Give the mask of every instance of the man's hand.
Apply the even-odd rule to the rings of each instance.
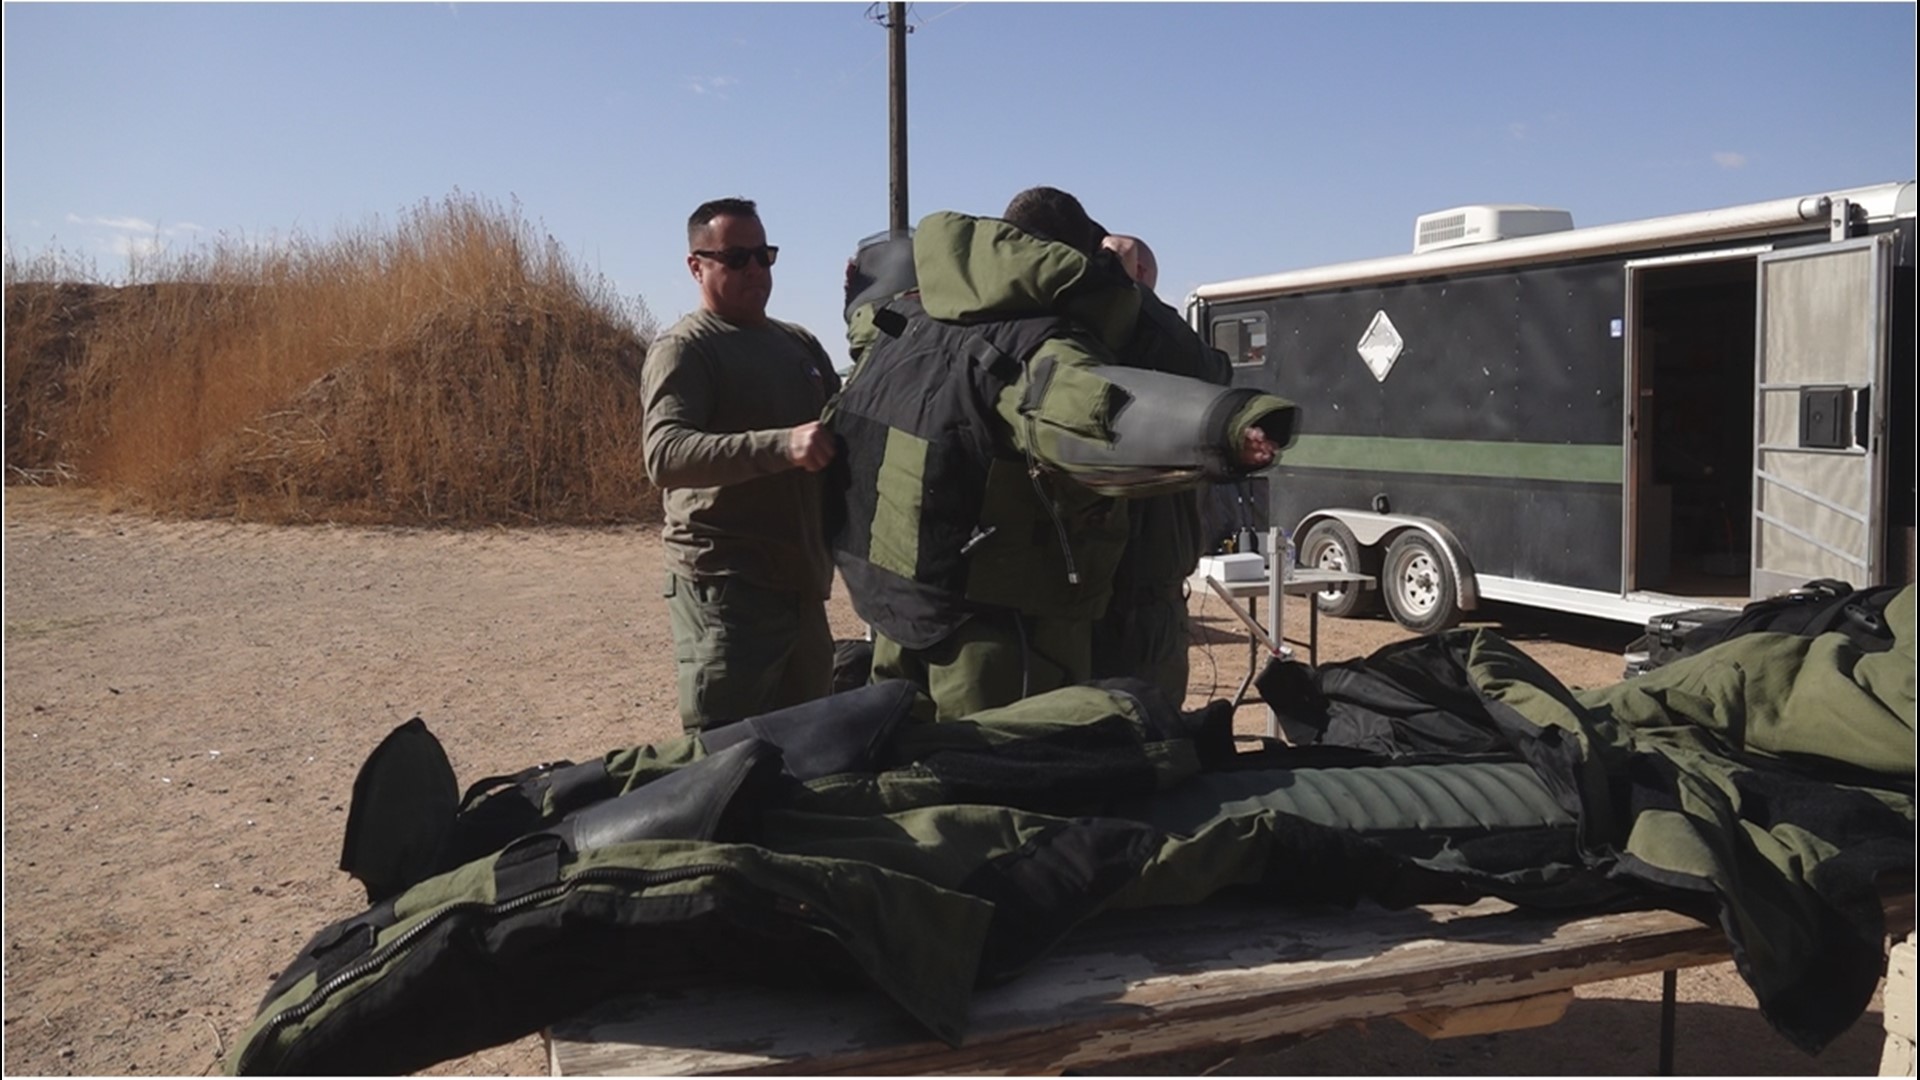
[[[1250,469],[1261,468],[1273,463],[1278,449],[1262,428],[1255,426],[1247,428],[1238,456],[1241,465]]]
[[[789,461],[796,466],[810,472],[817,472],[826,467],[833,459],[835,448],[832,434],[817,421],[813,421],[789,429],[786,450]]]

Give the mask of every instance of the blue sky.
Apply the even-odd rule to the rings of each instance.
[[[911,217],[943,209],[995,215],[1014,191],[1041,182],[1073,190],[1108,228],[1147,236],[1160,256],[1162,294],[1176,303],[1197,283],[1408,251],[1417,214],[1470,202],[1523,202],[1567,208],[1583,226],[1915,177],[1914,4],[912,4],[909,46]],[[782,246],[771,312],[808,325],[839,355],[841,266],[856,240],[888,224],[886,36],[862,4],[7,4],[4,8],[4,234],[17,254],[60,248],[92,257],[104,277],[124,275],[128,250],[160,243],[177,249],[217,237],[328,236],[460,191],[519,207],[578,259],[669,322],[698,302],[683,265],[685,216],[703,199],[738,193],[758,200],[772,241]]]

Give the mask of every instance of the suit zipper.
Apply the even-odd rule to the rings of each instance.
[[[1078,587],[1080,580],[1064,524],[1053,500],[1043,487],[1040,480],[1041,470],[1033,450],[1038,434],[1032,414],[1026,413],[1028,433],[1027,445],[1025,449],[1028,466],[1027,472],[1037,496],[1046,510],[1053,524],[1065,564],[1068,583]]]
[[[572,891],[577,885],[594,883],[637,884],[644,889],[724,872],[724,866],[709,864],[662,870],[634,870],[606,867],[585,869],[572,877],[503,902],[489,903],[474,901],[448,905],[407,929],[398,937],[315,987],[305,1000],[274,1015],[255,1036],[248,1049],[236,1065],[235,1074],[246,1074],[270,1035],[278,1029],[307,1017],[320,1008],[333,993],[384,965],[427,932],[457,914],[482,911],[504,916]]]

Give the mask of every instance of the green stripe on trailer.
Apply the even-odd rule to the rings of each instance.
[[[1294,446],[1282,453],[1282,465],[1297,467],[1614,484],[1623,482],[1623,449],[1617,444],[1585,445],[1355,436],[1301,435]]]

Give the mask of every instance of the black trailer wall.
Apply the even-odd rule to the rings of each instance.
[[[1482,573],[1610,591],[1621,586],[1623,263],[1611,259],[1559,266],[1538,266],[1220,305],[1208,313],[1213,323],[1255,310],[1268,319],[1265,363],[1236,371],[1237,380],[1271,389],[1302,405],[1302,435],[1270,479],[1271,517],[1290,528],[1307,512],[1326,507],[1370,508],[1379,495],[1392,512],[1431,517],[1452,527]],[[1355,349],[1371,320],[1384,310],[1405,343],[1386,379],[1378,380]]]
[[[1623,451],[1627,347],[1627,261],[1649,257],[1824,244],[1832,239],[1823,225],[1590,258],[1216,303],[1204,312],[1211,340],[1241,342],[1236,381],[1279,393],[1301,405],[1301,436],[1268,478],[1267,517],[1291,528],[1306,514],[1324,508],[1375,509],[1436,519],[1454,530],[1479,573],[1612,592],[1622,588],[1626,462]],[[1885,489],[1885,579],[1914,578],[1916,371],[1915,225],[1908,217],[1868,228],[1896,234],[1890,338]],[[1706,409],[1682,407],[1682,423],[1703,424],[1728,446],[1715,471],[1731,471],[1750,458],[1751,420],[1738,432],[1731,417],[1749,418],[1754,385],[1746,372],[1728,372],[1727,401]],[[1680,296],[1659,296],[1682,309],[1659,315],[1657,301],[1636,317],[1664,328],[1724,336],[1723,349],[1752,350],[1753,329],[1741,315],[1694,310]],[[1356,348],[1378,312],[1386,312],[1405,345],[1385,379],[1377,379]],[[1643,277],[1666,291],[1688,278],[1674,265]],[[1219,501],[1209,517],[1226,518],[1234,511],[1230,497]],[[1234,522],[1220,519],[1213,525],[1222,536]],[[1751,515],[1750,496],[1735,511]]]

